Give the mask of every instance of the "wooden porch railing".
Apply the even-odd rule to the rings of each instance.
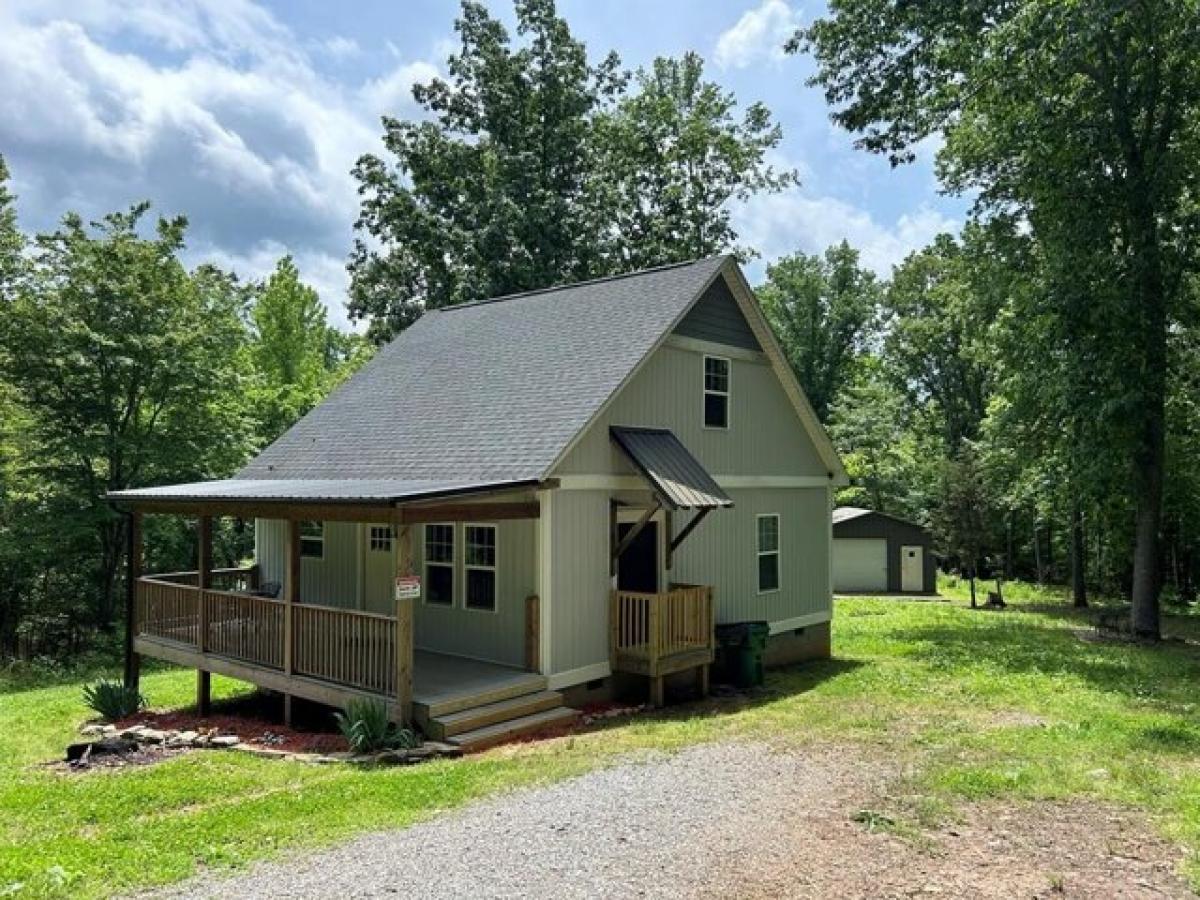
[[[658,676],[683,667],[711,662],[714,647],[713,626],[713,594],[711,586],[673,585],[666,593],[651,593],[613,591],[610,615],[610,638],[612,665],[615,670]]]
[[[175,581],[162,580],[161,576],[139,578],[136,593],[136,631],[138,635],[180,643],[208,653],[278,670],[285,669],[285,601],[225,590],[206,590],[178,581],[189,573],[171,573]],[[397,665],[395,655],[397,618],[373,613],[300,603],[293,606],[293,673],[392,697],[396,692]]]
[[[248,592],[256,589],[259,584],[259,569],[257,565],[216,569],[211,572],[212,581],[211,586],[216,589],[235,592]],[[153,580],[183,585],[197,586],[199,582],[199,574],[197,570],[156,574],[152,576]]]
[[[396,688],[395,640],[397,627],[395,618],[368,612],[304,604],[297,604],[294,609],[294,631],[295,649],[293,659],[296,673],[391,696]]]

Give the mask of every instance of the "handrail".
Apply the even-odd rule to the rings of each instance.
[[[667,592],[655,593],[616,590],[612,592],[610,632],[611,655],[615,661],[623,656],[636,657],[645,661],[653,669],[661,659],[677,654],[714,649],[712,587],[673,585]]]

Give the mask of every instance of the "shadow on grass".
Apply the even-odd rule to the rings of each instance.
[[[1175,641],[1152,644],[1084,640],[1079,631],[1041,626],[1027,618],[1014,618],[1007,612],[981,612],[969,625],[957,626],[942,623],[898,628],[887,634],[900,642],[915,642],[932,648],[927,661],[937,669],[968,672],[982,668],[1017,675],[1068,676],[1083,679],[1094,689],[1138,699],[1166,699],[1191,702],[1200,672],[1200,648]],[[1039,614],[1068,620],[1082,628],[1090,627],[1091,619],[1077,610],[1049,608]]]

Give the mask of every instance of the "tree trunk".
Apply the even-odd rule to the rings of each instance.
[[[1004,569],[1005,579],[1010,581],[1013,579],[1014,559],[1014,542],[1013,511],[1009,510],[1006,517],[1006,548]]]
[[[976,585],[976,571],[974,565],[972,564],[969,570],[970,605],[972,609],[977,608]]]
[[[1043,583],[1044,579],[1043,567],[1041,553],[1040,531],[1035,516],[1033,528],[1033,546],[1035,562],[1036,580],[1039,585]]]
[[[1086,546],[1082,511],[1077,500],[1073,503],[1071,529],[1071,551],[1070,558],[1071,564],[1073,605],[1077,608],[1084,608],[1088,606],[1086,583]]]
[[[1161,636],[1159,601],[1159,531],[1162,513],[1165,460],[1165,415],[1167,348],[1167,308],[1155,213],[1149,187],[1139,179],[1132,179],[1130,230],[1135,277],[1133,287],[1135,307],[1139,315],[1141,357],[1137,430],[1133,480],[1136,511],[1131,598],[1133,631],[1136,636],[1158,640]]]

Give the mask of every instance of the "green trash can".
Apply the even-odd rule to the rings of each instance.
[[[763,657],[769,633],[769,623],[760,621],[716,625],[715,635],[720,648],[720,664],[718,668],[718,680],[743,688],[761,686],[764,681]]]

